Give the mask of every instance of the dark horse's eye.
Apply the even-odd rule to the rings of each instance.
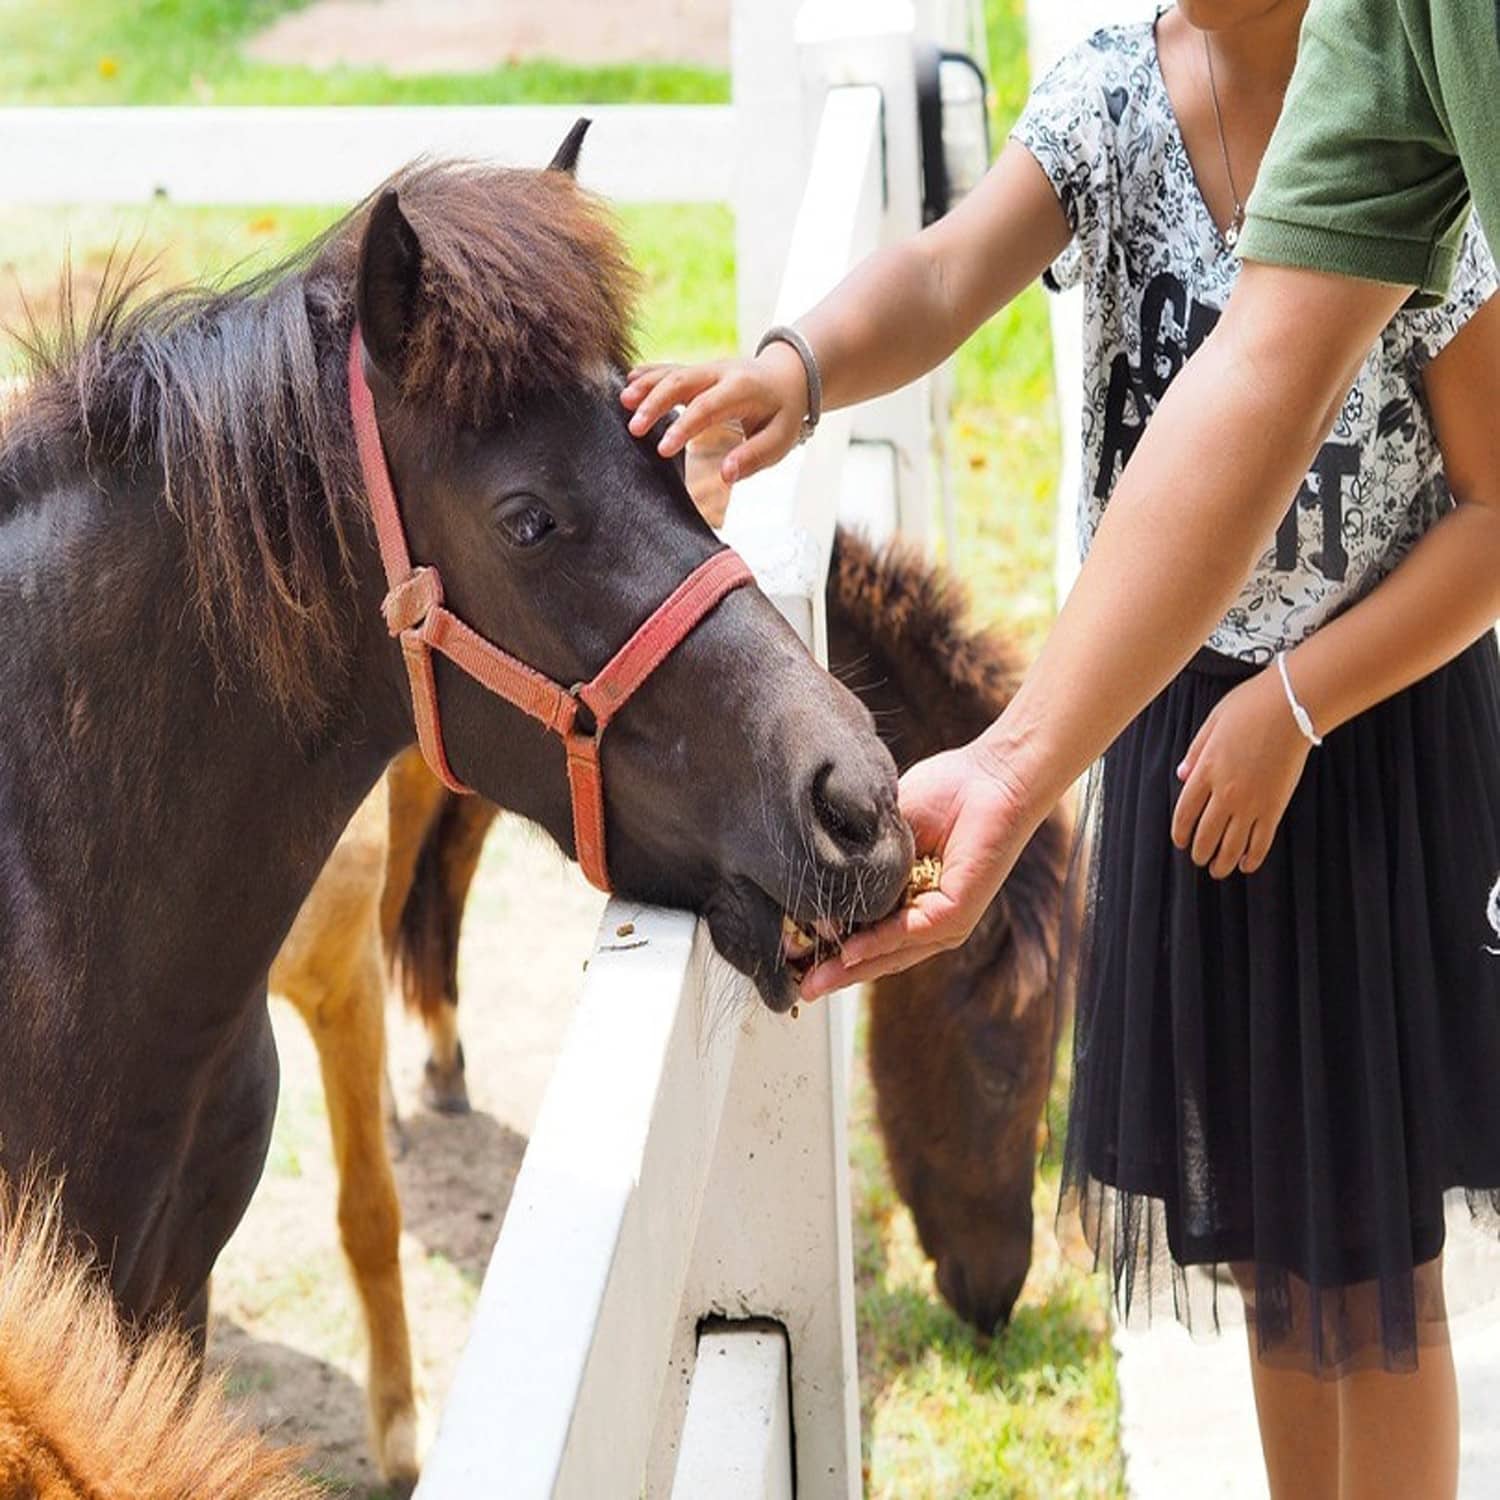
[[[556,528],[556,522],[550,512],[537,500],[528,496],[517,496],[506,502],[497,514],[497,523],[504,538],[509,545],[518,549],[526,549],[538,545]]]

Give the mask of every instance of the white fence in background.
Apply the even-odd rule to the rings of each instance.
[[[357,201],[418,153],[485,158],[527,168],[545,164],[581,112],[595,119],[579,173],[584,185],[623,201],[721,201],[730,196],[734,114],[728,106],[600,106],[219,107],[0,107],[0,202],[129,202],[162,197],[193,204],[240,203],[336,204]]]
[[[846,1128],[854,1001],[845,996],[785,1019],[728,998],[738,986],[691,917],[610,903],[577,1012],[536,1122],[418,1495],[424,1500],[632,1500],[854,1500],[862,1488]],[[400,162],[420,152],[452,152],[541,165],[581,112],[596,119],[583,156],[583,182],[615,198],[641,201],[729,199],[735,207],[742,344],[771,321],[794,319],[874,247],[918,228],[920,192],[913,47],[920,35],[962,47],[983,36],[975,0],[733,0],[733,107],[0,110],[0,201],[132,201],[160,193],[189,202],[346,201],[364,196]],[[930,526],[932,390],[925,383],[888,400],[826,417],[815,439],[777,468],[737,487],[725,529],[810,648],[825,653],[824,588],[836,517],[850,515],[877,537],[898,528],[924,541]]]

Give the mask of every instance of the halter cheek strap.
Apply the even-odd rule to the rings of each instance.
[[[362,341],[357,326],[351,336],[348,379],[352,423],[388,588],[381,610],[391,635],[399,639],[409,679],[418,740],[426,762],[446,787],[461,794],[469,791],[452,770],[445,751],[432,655],[436,650],[494,694],[531,716],[563,740],[571,799],[576,855],[586,877],[600,890],[610,890],[605,843],[605,807],[600,749],[605,728],[647,679],[729,592],[754,581],[747,564],[731,549],[721,549],[692,571],[590,682],[565,687],[497,647],[445,607],[441,577],[434,566],[413,566],[380,435],[373,397],[364,374]],[[579,705],[590,711],[592,727],[578,728]]]

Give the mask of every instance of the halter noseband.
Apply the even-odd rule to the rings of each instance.
[[[510,655],[472,629],[444,606],[441,577],[434,566],[413,566],[378,427],[373,397],[364,374],[362,341],[357,325],[351,336],[348,373],[351,417],[388,588],[381,610],[391,635],[399,638],[410,682],[418,740],[425,760],[444,785],[459,794],[470,791],[453,773],[444,747],[432,655],[437,650],[491,692],[533,717],[563,740],[571,799],[576,854],[586,878],[602,891],[610,890],[606,860],[604,800],[600,747],[607,724],[654,671],[728,593],[754,580],[749,568],[733,549],[721,549],[691,572],[591,681],[567,688]],[[581,730],[576,723],[580,703],[590,711],[594,727]]]

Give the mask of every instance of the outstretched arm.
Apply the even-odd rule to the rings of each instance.
[[[1024,147],[1011,142],[979,187],[952,212],[914,237],[873,254],[797,324],[818,357],[826,409],[850,405],[900,388],[942,363],[979,326],[1038,277],[1068,244],[1072,232],[1047,175]],[[729,485],[780,459],[796,443],[809,400],[800,357],[785,344],[772,344],[760,356],[691,366],[647,365],[633,371],[620,399],[633,414],[631,431],[643,437],[676,405],[686,408],[660,440],[660,452],[670,458],[711,426],[737,419],[748,439],[725,456],[721,476]]]
[[[904,967],[966,938],[1047,812],[1209,635],[1271,536],[1329,429],[1366,353],[1408,293],[1404,287],[1248,263],[1218,327],[1168,390],[1115,491],[1080,575],[1046,645],[1011,704],[995,725],[965,750],[912,769],[903,785],[903,810],[916,827],[920,849],[944,858],[943,888],[847,943],[842,959],[820,966],[803,985],[808,997]]]

